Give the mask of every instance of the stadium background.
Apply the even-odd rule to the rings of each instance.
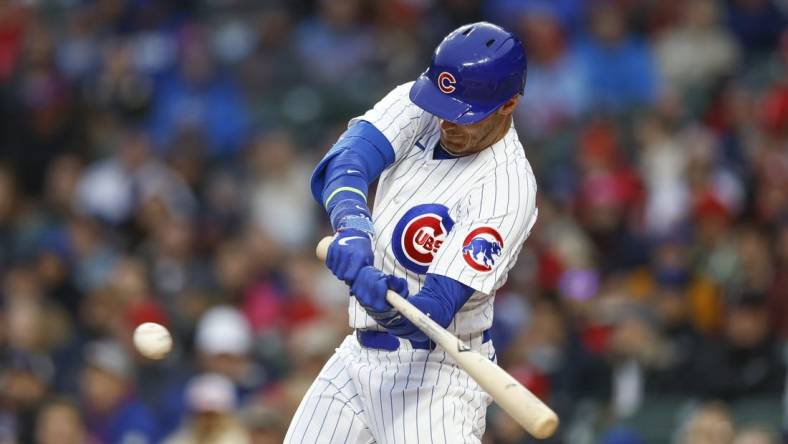
[[[606,443],[766,444],[779,442],[784,425],[785,351],[788,325],[788,3],[778,0],[315,0],[311,1],[195,0],[7,0],[0,7],[0,444],[278,442],[303,392],[346,331],[345,291],[313,257],[313,246],[330,228],[306,189],[310,169],[341,132],[348,118],[363,112],[393,86],[412,79],[427,66],[431,50],[448,31],[461,24],[486,18],[518,32],[527,46],[530,61],[525,97],[515,119],[540,185],[540,219],[496,304],[494,338],[501,364],[554,406],[564,420],[555,443]],[[132,327],[147,320],[165,323],[176,336],[176,350],[163,362],[145,361],[129,347]],[[492,408],[484,443],[528,443],[520,429]],[[201,433],[224,437],[196,440]]]

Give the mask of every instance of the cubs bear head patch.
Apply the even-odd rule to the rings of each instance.
[[[463,241],[462,253],[464,261],[473,269],[480,272],[487,272],[491,271],[502,252],[504,246],[502,237],[497,230],[489,226],[480,226],[470,231]]]
[[[447,207],[439,204],[422,204],[414,207],[407,211],[397,223],[392,236],[392,250],[398,262],[407,269],[418,274],[425,274],[435,255],[455,223],[449,215]]]

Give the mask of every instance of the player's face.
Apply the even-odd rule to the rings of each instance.
[[[461,125],[441,119],[441,134],[440,139],[442,146],[454,155],[466,155],[482,151],[502,138],[508,130],[511,120],[511,115],[514,110],[519,99],[519,95],[516,95],[492,114],[481,121],[471,124]]]

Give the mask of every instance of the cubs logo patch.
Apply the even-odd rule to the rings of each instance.
[[[454,222],[449,215],[447,207],[437,204],[423,204],[414,207],[407,211],[398,222],[393,232],[392,241],[392,247],[394,255],[400,264],[409,270],[419,274],[425,274],[435,255],[445,239],[447,234],[454,226]]]
[[[455,85],[456,83],[456,79],[451,73],[444,71],[439,74],[437,80],[438,86],[441,92],[448,94],[453,93],[456,89]]]
[[[474,229],[464,238],[462,252],[463,258],[468,265],[475,270],[481,272],[490,272],[496,261],[500,256],[504,245],[501,235],[494,228],[487,226],[482,226]]]

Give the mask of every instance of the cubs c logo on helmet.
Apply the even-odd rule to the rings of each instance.
[[[447,207],[437,204],[422,204],[412,208],[404,214],[395,227],[392,238],[392,247],[394,255],[400,264],[410,271],[420,274],[425,274],[435,255],[445,239],[448,232],[452,229],[454,222],[449,216]]]
[[[437,79],[438,87],[441,92],[448,94],[452,93],[456,90],[455,83],[456,85],[456,80],[454,76],[448,72],[444,71],[439,74]]]
[[[463,241],[463,246],[462,250],[463,258],[468,265],[475,270],[481,272],[487,272],[491,271],[497,259],[501,255],[504,244],[501,235],[494,228],[487,226],[481,226],[470,231]]]

